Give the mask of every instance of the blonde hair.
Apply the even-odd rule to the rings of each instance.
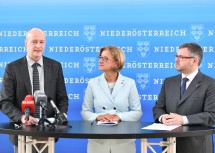
[[[108,50],[112,56],[114,60],[118,62],[118,64],[115,68],[114,70],[118,72],[122,69],[123,69],[124,64],[125,60],[125,56],[122,50],[121,49],[114,46],[107,46],[100,49],[99,57],[100,55],[101,57],[101,55],[104,50]]]

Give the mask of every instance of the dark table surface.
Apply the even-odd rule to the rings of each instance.
[[[178,137],[189,137],[193,136],[212,135],[215,131],[215,127],[211,126],[195,125],[185,126],[181,126],[171,131],[151,130],[146,130],[140,129],[153,123],[148,122],[141,122],[137,121],[133,122],[132,121],[128,122],[119,122],[118,125],[112,126],[107,126],[97,125],[95,121],[92,125],[90,121],[69,121],[68,126],[56,126],[54,130],[49,127],[45,126],[45,128],[40,127],[36,126],[28,126],[24,125],[19,128],[15,128],[14,123],[0,123],[0,133],[5,134],[9,134],[29,136],[49,137],[70,138],[79,138],[86,139],[84,138],[99,139],[115,139],[148,138],[157,138]]]

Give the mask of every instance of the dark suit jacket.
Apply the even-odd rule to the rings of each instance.
[[[158,99],[153,109],[153,113],[155,121],[158,122],[159,117],[164,114],[169,114],[170,112],[179,114],[187,117],[190,125],[201,124],[206,125],[210,125],[215,124],[215,80],[205,75],[200,72],[199,71],[180,100],[181,75],[174,76],[169,78],[165,79]],[[177,153],[213,153],[213,145],[212,136],[207,136],[192,137],[182,138],[177,138],[176,143]]]
[[[26,95],[30,94],[33,95],[30,80],[28,69],[27,61],[26,56],[22,58],[10,63],[6,67],[2,85],[2,88],[0,98],[0,107],[2,112],[6,115],[14,122],[20,122],[20,118],[23,113],[21,111],[21,104],[24,99]],[[51,98],[55,102],[61,113],[67,113],[68,107],[68,99],[65,86],[63,72],[62,73],[62,68],[60,63],[49,58],[43,56],[44,72],[44,88],[46,96]],[[53,117],[54,115],[54,111],[50,103],[48,101],[47,106],[47,111],[46,113],[47,117]]]

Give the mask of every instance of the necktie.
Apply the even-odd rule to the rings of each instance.
[[[37,63],[35,63],[32,65],[33,69],[33,95],[36,90],[40,90],[39,77],[39,73],[37,67],[40,65]],[[40,106],[35,105],[35,110],[34,117],[36,118],[40,118]]]
[[[186,89],[186,83],[189,79],[185,77],[185,78],[182,79],[181,92],[181,97],[182,97]]]

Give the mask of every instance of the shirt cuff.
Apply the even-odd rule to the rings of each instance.
[[[158,120],[159,120],[160,123],[162,123],[162,117],[165,115],[161,115]]]
[[[189,124],[189,122],[186,116],[182,116],[183,120],[183,125],[185,125]]]

